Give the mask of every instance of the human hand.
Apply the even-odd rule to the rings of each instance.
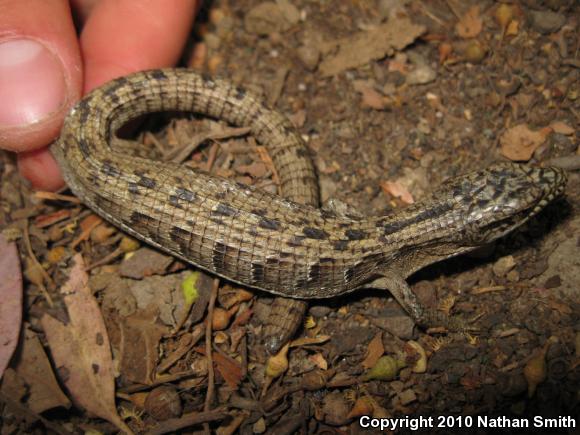
[[[139,70],[174,65],[179,58],[197,10],[195,0],[70,0],[0,0],[0,147],[18,153],[18,164],[21,174],[32,182],[34,187],[45,190],[55,190],[63,185],[62,174],[46,147],[58,136],[63,119],[70,108],[83,94],[106,81]],[[73,23],[71,7],[81,27],[79,36]]]

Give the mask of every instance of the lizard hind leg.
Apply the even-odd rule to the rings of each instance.
[[[429,309],[424,306],[413,292],[405,279],[400,275],[391,271],[386,271],[382,276],[362,287],[367,288],[371,288],[388,290],[414,321],[418,325],[425,328],[443,327],[451,331],[457,331],[461,332],[474,329],[466,325],[463,320],[454,316],[450,316],[436,309]]]

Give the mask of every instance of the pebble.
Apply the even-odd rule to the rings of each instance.
[[[493,272],[496,277],[503,277],[515,267],[516,263],[514,257],[510,255],[498,259],[493,266]]]
[[[566,21],[566,17],[563,15],[555,12],[549,11],[530,11],[530,18],[532,27],[537,31],[543,34],[549,34],[557,32],[564,25]]]
[[[377,8],[381,17],[386,18],[390,17],[394,13],[399,9],[403,7],[404,3],[407,3],[403,0],[379,0]]]
[[[300,60],[307,69],[311,71],[315,70],[319,62],[320,58],[320,51],[315,47],[311,45],[303,45],[297,49],[297,55]]]
[[[509,282],[517,282],[520,280],[519,277],[519,273],[518,271],[514,269],[507,273],[506,278]]]
[[[330,199],[334,197],[338,189],[337,185],[332,178],[326,175],[322,175],[319,177],[319,181],[321,201],[324,203]]]
[[[419,65],[416,69],[412,71],[407,75],[406,82],[409,85],[414,85],[425,84],[433,82],[437,78],[437,73],[434,69],[427,65]]]
[[[412,389],[407,389],[399,394],[398,397],[400,401],[403,406],[407,405],[417,400],[417,397],[415,393]]]
[[[263,2],[251,9],[244,17],[244,25],[247,32],[259,35],[266,35],[277,32],[281,33],[291,28],[296,23],[288,19],[293,17],[288,11],[294,7],[285,3],[282,8],[279,4],[271,2]],[[297,15],[299,20],[299,13],[296,8]]]
[[[221,42],[221,41],[220,37],[212,33],[206,33],[208,34],[204,35],[204,40],[208,48],[212,50],[218,50],[220,46]]]

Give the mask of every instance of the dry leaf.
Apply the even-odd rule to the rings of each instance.
[[[213,362],[216,368],[225,381],[232,390],[236,390],[242,378],[242,368],[239,362],[223,354],[216,352],[212,352],[212,356]],[[205,348],[199,346],[192,349],[202,355],[206,355]]]
[[[439,58],[439,63],[442,64],[450,57],[453,51],[453,47],[450,43],[446,42],[441,43],[438,48]]]
[[[375,365],[380,357],[384,354],[384,348],[382,340],[382,332],[378,332],[375,336],[370,342],[367,349],[367,354],[362,364],[365,369],[369,369]]]
[[[254,162],[247,165],[238,165],[236,168],[236,172],[243,174],[247,174],[255,178],[261,178],[267,175],[268,169],[265,163],[261,162]]]
[[[506,29],[505,34],[507,36],[516,36],[519,32],[519,22],[516,20],[512,20],[508,25]]]
[[[469,372],[462,377],[459,382],[466,390],[475,390],[480,388],[482,383],[482,381],[481,377],[469,371]]]
[[[238,362],[219,353],[213,353],[213,360],[216,365],[217,369],[231,389],[236,390],[238,386],[242,379],[242,367]]]
[[[159,351],[159,343],[162,336],[169,333],[169,328],[156,322],[156,320],[159,316],[159,310],[156,305],[151,304],[145,309],[139,310],[129,316],[123,317],[119,322],[120,343],[119,344],[119,372],[128,380],[136,383],[147,384],[152,382],[154,373],[158,363]]]
[[[312,337],[303,337],[296,339],[291,342],[289,347],[298,347],[307,345],[320,344],[321,344],[329,340],[331,336],[323,335],[318,335],[320,336]]]
[[[567,304],[553,298],[549,298],[547,302],[548,306],[563,315],[571,315],[573,312],[572,308]]]
[[[26,404],[33,412],[38,413],[61,406],[67,408],[70,406],[70,402],[59,386],[50,363],[42,345],[36,334],[30,330],[26,330],[24,339],[20,348],[20,354],[16,364],[12,364],[19,377],[24,380],[27,386],[27,395]]]
[[[0,378],[1,378],[16,348],[20,332],[22,317],[22,277],[17,248],[15,242],[8,242],[4,235],[0,233],[0,338]]]
[[[415,203],[411,193],[399,182],[384,181],[379,184],[384,192],[393,196],[394,197],[399,198],[406,204],[410,204]]]
[[[322,52],[328,54],[321,63],[319,69],[323,77],[335,75],[345,70],[367,64],[373,60],[383,58],[388,55],[392,55],[397,50],[401,50],[410,44],[426,30],[424,26],[415,24],[405,17],[390,19],[388,22],[359,33],[320,46]],[[335,54],[328,55],[329,51],[338,48]]]
[[[480,8],[477,4],[468,10],[462,17],[456,25],[456,31],[459,36],[463,38],[473,38],[479,34],[482,30],[483,26],[482,20],[480,16]]]
[[[550,124],[550,128],[556,133],[568,136],[574,134],[576,130],[565,123],[561,121],[555,121]]]
[[[550,128],[534,131],[530,130],[526,124],[520,124],[505,131],[500,138],[501,150],[502,155],[513,161],[529,161],[534,152],[545,140],[547,135],[550,131]]]
[[[327,370],[328,368],[328,363],[324,357],[321,353],[316,353],[310,356],[309,355],[309,360],[314,363],[317,367],[323,370]]]
[[[496,8],[494,15],[502,30],[506,28],[513,18],[514,14],[514,8],[510,5],[503,3]]]
[[[54,224],[70,218],[71,214],[72,214],[71,210],[65,209],[48,214],[44,215],[40,215],[35,218],[34,221],[35,226],[39,228],[45,228],[50,226]]]
[[[117,413],[115,403],[114,371],[108,335],[97,302],[88,286],[88,277],[85,271],[85,264],[80,254],[74,257],[75,264],[71,270],[69,280],[60,290],[66,305],[69,319],[66,324],[48,315],[44,316],[41,321],[59,376],[76,402],[90,412],[109,421],[123,431],[132,433]]]
[[[363,108],[368,107],[375,110],[380,110],[384,109],[387,105],[387,99],[371,86],[367,81],[361,80],[357,80],[353,82],[353,86],[356,91],[361,93],[362,97],[361,105]]]

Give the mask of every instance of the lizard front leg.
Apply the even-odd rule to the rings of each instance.
[[[443,327],[451,331],[463,332],[465,331],[474,330],[474,328],[468,325],[463,319],[448,315],[436,309],[431,309],[427,308],[421,303],[413,292],[405,279],[398,273],[391,271],[387,271],[379,278],[363,286],[363,288],[372,288],[384,290],[388,290],[397,301],[418,325],[425,328]]]

